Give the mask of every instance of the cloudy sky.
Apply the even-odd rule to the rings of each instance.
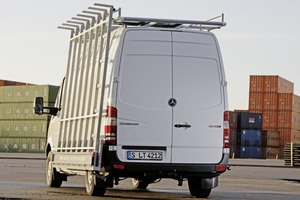
[[[278,75],[294,83],[295,94],[300,95],[300,0],[188,0],[182,1],[164,0],[52,0],[0,0],[0,79],[12,80],[40,84],[46,84],[59,85],[66,69],[69,33],[56,27],[95,3],[103,3],[121,7],[123,16],[166,18],[201,20],[205,20],[224,12],[227,25],[220,30],[213,31],[219,39],[227,77],[230,109],[248,109],[249,75]]]

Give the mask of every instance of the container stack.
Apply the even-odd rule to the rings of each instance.
[[[0,152],[43,152],[45,147],[46,137],[49,120],[49,116],[45,115],[38,116],[33,113],[33,102],[35,97],[40,96],[44,98],[45,106],[54,104],[58,90],[58,86],[42,85],[44,86],[30,85],[18,86],[4,86],[0,87]]]
[[[279,158],[283,158],[283,149],[286,143],[299,141],[300,137],[300,97],[294,94],[294,84],[291,82],[278,76],[250,76],[250,82],[249,105],[249,112],[262,113],[263,118],[262,129],[268,131],[272,133],[279,132],[280,142],[279,147],[280,149]]]
[[[237,129],[238,112],[231,111],[230,113],[229,111],[229,118],[230,136],[229,135],[230,143],[229,141],[230,147],[230,158],[235,158],[238,154],[236,150],[237,150],[237,133],[238,127]]]
[[[262,158],[267,159],[277,159],[279,158],[280,150],[280,133],[277,131],[273,131],[263,130],[263,145],[262,154]]]
[[[262,157],[262,129],[261,131],[262,123],[262,115],[258,113],[240,112],[238,114],[238,121],[237,142],[237,149],[238,157],[241,158],[248,158],[261,159]]]
[[[23,85],[33,85],[29,83],[19,82],[7,80],[0,80],[0,86],[8,86]]]
[[[237,110],[239,111],[230,112],[230,119],[229,123],[230,127],[230,158],[250,158],[259,159],[265,157],[263,156],[264,148],[263,150],[264,145],[263,138],[264,140],[262,129],[261,130],[262,124],[262,114],[256,113],[250,113],[247,111],[243,111]]]

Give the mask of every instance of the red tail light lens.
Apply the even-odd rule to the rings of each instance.
[[[229,148],[229,137],[230,133],[229,124],[229,111],[225,111],[224,114],[224,122],[223,129],[224,127],[223,134],[223,148]]]
[[[107,108],[107,125],[105,125],[105,131],[104,129],[105,137],[105,144],[116,145],[117,143],[117,109],[115,107],[109,106]]]

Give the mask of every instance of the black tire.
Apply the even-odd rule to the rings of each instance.
[[[203,189],[201,183],[202,183],[200,178],[188,178],[188,184],[189,190],[192,196],[196,197],[197,198],[206,198],[210,195],[211,191],[211,189]]]
[[[61,186],[63,180],[56,178],[58,179],[54,179],[54,177],[59,177],[59,173],[57,172],[55,168],[52,167],[52,154],[53,153],[49,152],[47,157],[46,164],[46,181],[48,186],[51,187],[55,187],[57,188]]]
[[[132,178],[132,182],[134,189],[146,189],[148,187],[149,183],[147,181],[140,179]]]
[[[96,175],[91,172],[93,171],[87,171],[85,177],[85,183],[87,194],[90,196],[104,196],[104,195],[106,191],[106,184],[104,180],[100,178],[96,177]]]

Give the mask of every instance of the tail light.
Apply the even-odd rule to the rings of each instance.
[[[115,107],[109,106],[107,108],[107,124],[105,126],[105,131],[104,129],[105,137],[105,144],[117,145],[117,109]]]
[[[225,149],[229,148],[229,137],[230,133],[229,122],[229,111],[225,111],[224,114],[224,122],[223,129],[224,127],[223,134],[223,148],[227,148]]]

